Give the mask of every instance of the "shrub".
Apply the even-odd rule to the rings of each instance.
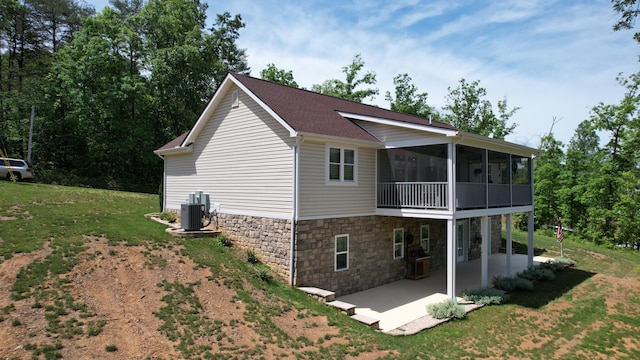
[[[258,278],[263,281],[269,283],[273,281],[273,277],[268,267],[256,267],[255,269],[255,273]]]
[[[441,319],[452,318],[461,319],[466,316],[466,311],[463,306],[455,303],[451,300],[447,300],[442,302],[427,305],[426,309],[428,314],[437,319]]]
[[[557,257],[553,259],[554,262],[562,264],[566,266],[574,266],[576,263],[576,261],[566,257]]]
[[[462,295],[463,299],[467,301],[471,301],[477,304],[488,305],[495,304],[497,305],[502,304],[509,300],[509,296],[504,291],[492,288],[480,288],[482,289],[468,290],[463,290]]]
[[[247,250],[247,254],[246,252],[248,262],[254,264],[258,264],[260,261],[257,256],[255,251],[253,250]]]
[[[231,240],[225,235],[221,235],[216,238],[218,245],[225,247],[231,247],[232,245]]]
[[[118,349],[116,345],[108,345],[106,346],[105,347],[105,351],[108,352],[116,352]]]
[[[526,279],[531,281],[535,281],[539,280],[548,281],[555,279],[555,274],[550,269],[535,267],[534,268],[526,269],[516,275],[518,277]]]
[[[175,223],[177,219],[176,220],[176,216],[173,213],[169,212],[161,212],[159,216],[160,219],[166,221],[170,223]]]
[[[522,290],[529,291],[533,290],[533,282],[524,278],[518,277],[507,277],[497,276],[492,281],[493,285],[496,289],[503,290],[507,292],[511,292],[515,290]]]
[[[547,269],[555,273],[562,271],[565,269],[565,265],[560,263],[555,262],[551,261],[553,262],[546,262],[540,263],[537,267],[537,268],[542,269]]]

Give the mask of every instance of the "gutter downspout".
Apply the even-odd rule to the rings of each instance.
[[[299,205],[298,201],[299,197],[298,195],[299,183],[299,168],[300,146],[304,140],[303,134],[296,137],[296,142],[294,146],[293,177],[294,175],[293,183],[292,212],[290,246],[290,273],[289,282],[290,286],[294,286],[295,272],[295,256],[296,234],[296,227],[298,216],[298,209]]]

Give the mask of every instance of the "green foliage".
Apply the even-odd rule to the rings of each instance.
[[[386,93],[385,99],[390,102],[390,110],[418,116],[425,118],[430,118],[434,120],[438,120],[440,116],[435,108],[427,104],[428,93],[418,93],[417,87],[413,84],[411,84],[411,77],[406,73],[404,74],[400,74],[394,77],[395,93],[395,99],[388,90]]]
[[[270,283],[274,281],[273,275],[272,275],[270,270],[269,267],[265,266],[258,266],[254,268],[254,272],[255,272],[257,278],[264,282]]]
[[[105,351],[108,352],[114,352],[118,351],[118,347],[116,345],[112,345],[113,344],[109,345],[106,345],[105,347]]]
[[[571,258],[563,257],[557,257],[553,259],[554,264],[555,263],[560,264],[564,266],[572,266],[576,265],[576,261],[572,260]]]
[[[492,281],[493,286],[497,289],[502,290],[507,292],[511,292],[516,290],[531,291],[535,288],[534,287],[533,282],[527,279],[519,277],[514,277],[496,276]]]
[[[443,115],[443,121],[451,124],[463,131],[499,139],[503,139],[508,135],[512,133],[517,124],[508,125],[506,124],[519,108],[518,107],[508,110],[506,99],[498,101],[498,116],[494,113],[490,101],[482,99],[487,95],[486,89],[479,86],[480,81],[478,80],[468,84],[465,79],[460,79],[458,87],[454,89],[448,88],[449,93],[446,97],[446,104],[443,109],[449,111]]]
[[[87,336],[91,337],[92,336],[96,336],[100,334],[105,326],[106,326],[106,321],[104,320],[99,320],[95,321],[89,321],[88,325]]]
[[[558,262],[554,260],[554,261],[540,263],[540,264],[535,267],[538,269],[547,269],[553,272],[553,273],[557,273],[564,270],[566,266],[562,263]]]
[[[508,301],[509,295],[502,291],[497,289],[491,288],[480,288],[482,289],[463,290],[462,295],[463,299],[467,301],[471,301],[477,304],[488,305],[497,305],[502,304]]]
[[[532,268],[523,270],[516,275],[517,277],[526,279],[532,281],[549,281],[555,279],[555,275],[553,271],[549,269],[543,268],[534,267]]]
[[[232,243],[229,237],[225,235],[220,235],[216,238],[216,242],[217,242],[219,246],[226,247],[231,247],[232,245]]]
[[[297,88],[299,87],[294,78],[292,71],[288,71],[281,69],[277,68],[274,63],[269,63],[265,69],[261,70],[260,74],[261,78],[268,81],[285,85]]]
[[[560,202],[558,181],[561,177],[562,168],[561,164],[564,160],[564,155],[562,151],[562,143],[554,139],[553,134],[550,133],[542,138],[540,148],[541,154],[535,158],[535,168],[534,172],[535,182],[534,197],[535,195],[535,227],[540,228],[546,225],[554,225],[558,223],[558,217],[561,215],[559,206]]]
[[[246,253],[247,257],[247,261],[252,264],[256,264],[260,263],[260,261],[255,251],[256,250],[251,249],[249,251],[248,249]]]
[[[428,314],[437,319],[448,319],[446,318],[463,319],[466,315],[466,311],[463,306],[457,304],[451,300],[448,300],[441,302],[427,305],[426,309]]]
[[[160,326],[159,330],[166,335],[169,340],[179,342],[177,348],[182,354],[188,358],[198,357],[212,348],[208,346],[202,346],[195,343],[194,339],[202,338],[214,335],[220,332],[220,324],[211,321],[206,315],[202,314],[203,310],[203,306],[195,293],[195,287],[200,285],[200,282],[185,284],[177,282],[169,282],[165,280],[157,286],[163,288],[166,293],[161,300],[167,304],[158,311],[153,314],[163,321],[163,325]]]
[[[358,76],[365,64],[360,54],[357,54],[350,65],[343,67],[342,70],[346,77],[345,81],[335,79],[327,80],[323,83],[319,85],[316,84],[312,86],[312,91],[357,102],[361,102],[368,97],[372,98],[380,92],[377,88],[356,89],[360,86],[372,86],[376,84],[376,74],[373,72],[368,72],[361,77]]]
[[[176,220],[176,216],[173,213],[169,212],[161,212],[159,216],[160,219],[166,221],[170,223],[175,223],[177,219]]]

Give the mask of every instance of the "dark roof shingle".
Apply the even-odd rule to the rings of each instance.
[[[295,130],[301,132],[371,141],[379,141],[350,120],[341,116],[339,112],[351,113],[366,116],[392,120],[450,130],[457,130],[449,124],[433,121],[415,116],[396,112],[377,107],[287,86],[239,74],[233,73],[232,75],[267,105]]]

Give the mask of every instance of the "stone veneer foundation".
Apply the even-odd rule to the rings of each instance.
[[[312,286],[334,291],[338,297],[371,288],[405,278],[407,271],[406,259],[393,259],[393,229],[404,228],[406,238],[413,237],[413,245],[405,244],[405,256],[420,243],[420,226],[430,224],[430,271],[446,268],[446,220],[440,220],[375,216],[362,216],[298,221],[296,235],[294,286]],[[273,271],[288,278],[290,267],[289,259],[291,224],[291,220],[220,214],[218,218],[219,228],[241,249],[254,249],[262,261],[270,265]],[[349,250],[348,269],[335,272],[335,235],[349,234]],[[480,220],[471,222],[470,230],[469,260],[480,258],[480,245],[475,239],[479,236]],[[501,242],[501,217],[495,215],[492,219],[492,252],[498,252]]]

